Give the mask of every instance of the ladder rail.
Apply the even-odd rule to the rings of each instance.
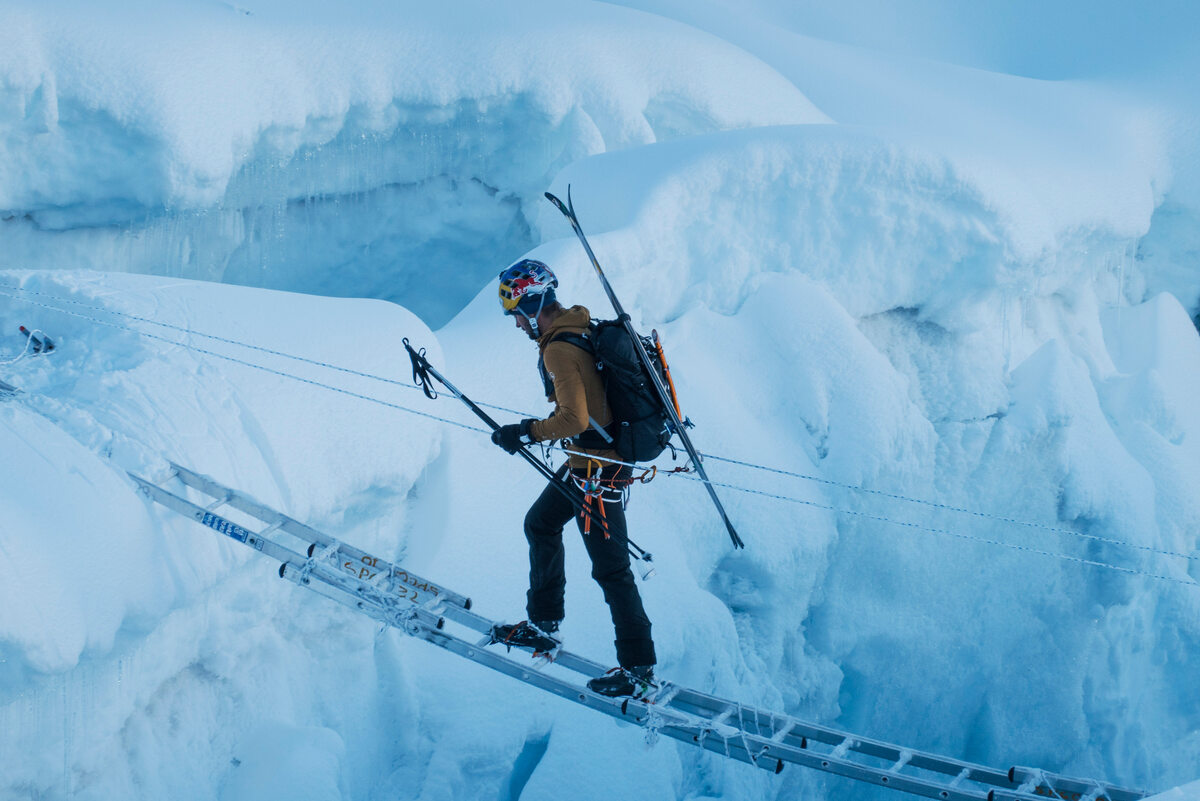
[[[670,709],[656,709],[655,705],[627,699],[611,699],[591,693],[561,678],[515,662],[503,654],[465,641],[446,631],[425,628],[413,636],[542,690],[619,719],[646,726],[654,714],[662,716],[656,732],[777,774],[786,762],[869,783],[944,801],[989,801],[986,791],[969,789],[951,790],[943,783],[917,777],[889,774],[888,770],[860,764],[849,760],[772,742],[769,738],[741,732],[738,736],[720,737],[703,731],[712,721],[673,713]],[[1022,797],[1020,801],[1045,801],[1031,795]]]
[[[1044,789],[1043,797],[1054,798],[1053,793],[1058,793],[1067,801],[1080,801],[1093,795],[1096,800],[1105,799],[1109,801],[1138,801],[1145,796],[1136,791],[1112,786],[1105,783],[1085,779],[1061,776],[1034,768],[1015,766],[1008,771],[1008,778],[1015,783],[1022,784],[1033,781],[1039,789]],[[1052,787],[1046,784],[1051,783]]]
[[[181,497],[135,474],[129,474],[143,493],[161,505],[264,553],[273,558],[294,566],[307,564],[318,553],[310,546],[307,555],[288,549],[271,539],[268,535],[279,530],[310,541],[312,545],[328,547],[336,543],[342,553],[361,551],[346,548],[331,537],[260,504],[241,493],[232,490],[182,467],[172,464],[178,478],[187,486],[211,497],[226,498],[229,505],[263,522],[272,521],[260,532],[254,532]],[[470,600],[456,593],[446,592],[433,599],[425,596],[426,603],[430,600],[449,601],[453,604],[442,609],[443,616],[480,633],[490,633],[493,622],[469,610]],[[605,669],[600,664],[569,655],[563,663],[588,676],[601,675]],[[358,578],[360,574],[346,570],[347,578]],[[400,568],[403,575],[416,576]],[[454,603],[454,599],[462,599],[465,603]],[[407,602],[415,604],[410,597]]]
[[[481,642],[472,643],[445,630],[447,620],[479,634],[490,633],[496,623],[470,610],[470,600],[352,547],[199,474],[172,463],[174,474],[183,484],[268,525],[257,533],[131,473],[139,489],[155,502],[281,562],[279,575],[379,622],[546,691],[646,729],[648,739],[659,734],[778,773],[786,762],[942,801],[1043,801],[1051,787],[1068,801],[1080,801],[1089,794],[1098,801],[1137,801],[1147,794],[1086,780],[1069,779],[1033,769],[1014,767],[1005,772],[848,733],[788,716],[772,713],[673,684],[655,700],[613,699],[596,695],[558,675],[523,664]],[[590,678],[606,672],[602,664],[568,651],[559,651],[553,665],[563,670]],[[305,555],[281,544],[270,536],[279,530],[309,544]],[[376,571],[347,569],[345,559],[369,558]],[[867,764],[858,757],[880,759],[881,765]]]
[[[413,606],[400,610],[388,608],[354,593],[342,585],[328,582],[326,574],[311,574],[306,571],[304,565],[286,561],[281,566],[279,572],[280,577],[350,608],[386,625],[411,633],[409,629],[417,625],[440,629],[445,623],[443,618],[419,607]]]
[[[830,727],[822,726],[787,716],[775,714],[774,721],[784,725],[773,733],[777,736],[784,728],[788,729],[779,742],[792,747],[808,748],[813,742],[836,748],[844,745],[850,751],[893,763],[907,757],[906,766],[956,777],[966,769],[968,780],[984,783],[1005,790],[1015,790],[1020,784],[1009,779],[1008,772],[992,768],[856,735]],[[727,701],[693,690],[683,689],[673,701],[673,705],[694,714],[717,713],[727,707]],[[1113,799],[1110,801],[1135,801],[1145,796],[1135,792],[1129,799]],[[771,714],[758,710],[759,718],[769,718]],[[745,712],[754,714],[756,710],[748,705]]]
[[[685,743],[776,773],[786,764],[793,764],[872,784],[943,801],[994,801],[999,798],[980,788],[950,788],[944,781],[897,773],[890,766],[878,767],[861,764],[850,759],[774,742],[769,737],[740,731],[735,735],[721,736],[714,731],[713,720],[681,714],[676,710],[627,699],[612,699],[597,695],[561,678],[518,663],[501,653],[466,641],[444,630],[423,628],[413,636],[542,690],[616,718],[648,728],[654,715],[660,716],[654,731]],[[1004,797],[1019,801],[1045,801],[1033,794],[1016,794]],[[736,728],[731,722],[726,727]]]
[[[137,476],[133,476],[141,491],[163,506],[244,544],[282,563],[279,572],[280,576],[306,586],[310,584],[310,578],[319,578],[324,585],[346,594],[369,597],[361,581],[358,587],[354,587],[355,580],[352,576],[330,569],[312,558],[284,546],[264,535],[272,530],[270,526],[262,532],[254,532],[209,510],[171,493]],[[386,604],[354,604],[333,595],[315,585],[309,588],[336,601],[347,603],[359,611],[388,623],[391,612]],[[427,611],[409,603],[412,612],[405,610],[404,614],[439,619]]]
[[[220,533],[280,561],[305,561],[305,556],[281,545],[268,537],[260,537],[257,533],[207,509],[177,496],[140,477],[130,474],[137,484],[140,491],[159,504]]]
[[[170,465],[175,474],[185,485],[214,498],[224,498],[229,505],[261,521],[320,547],[327,547],[336,543],[340,552],[345,554],[349,560],[342,565],[346,570],[358,572],[361,578],[380,572],[390,572],[393,576],[415,588],[428,587],[425,591],[464,609],[470,609],[471,603],[469,598],[441,587],[435,583],[355,547],[342,543],[318,530],[262,504],[245,494],[224,486],[207,477],[172,462]]]
[[[965,780],[989,785],[997,790],[996,798],[1016,798],[1022,796],[1013,794],[1026,782],[1043,776],[1045,781],[1036,786],[1043,792],[1034,794],[1042,798],[1054,798],[1045,782],[1052,782],[1054,791],[1061,794],[1069,801],[1081,801],[1087,794],[1100,790],[1096,801],[1138,801],[1148,795],[1143,791],[1116,787],[1083,779],[1073,779],[1030,768],[1011,768],[1007,771],[859,736],[840,730],[803,721],[775,713],[773,720],[783,725],[774,732],[776,736],[787,729],[779,741],[794,747],[808,747],[815,742],[835,748],[851,739],[849,750],[871,757],[895,763],[905,759],[905,767],[939,773],[951,777],[964,776]],[[694,714],[716,714],[727,707],[728,701],[696,691],[684,688],[673,701],[674,705]],[[747,706],[744,710],[751,715],[755,714],[755,708]],[[759,716],[769,718],[771,714],[758,710]]]

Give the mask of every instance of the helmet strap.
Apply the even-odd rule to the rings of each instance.
[[[520,312],[527,320],[530,324],[532,332],[535,337],[540,337],[541,334],[537,320],[541,313],[546,301],[546,293],[540,293],[539,305],[536,311],[531,315],[523,311],[519,307],[515,310]]]
[[[514,312],[521,314],[528,322],[530,324],[531,330],[535,338],[540,336],[540,333],[536,314],[532,316],[518,308]]]

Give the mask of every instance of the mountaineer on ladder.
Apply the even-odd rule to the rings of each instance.
[[[495,429],[491,440],[512,455],[530,443],[569,439],[573,452],[564,466],[578,495],[575,505],[555,486],[547,486],[528,511],[524,523],[530,558],[530,587],[527,594],[527,621],[496,626],[492,641],[551,653],[561,644],[556,634],[564,615],[565,572],[562,535],[565,524],[574,517],[593,565],[592,576],[601,587],[614,624],[618,667],[605,675],[591,679],[586,685],[595,693],[613,697],[643,695],[654,687],[656,656],[649,622],[632,572],[624,507],[627,491],[632,481],[630,467],[617,463],[614,436],[619,434],[589,340],[594,331],[588,309],[578,305],[566,308],[556,300],[557,279],[546,264],[524,258],[499,275],[499,294],[504,313],[513,317],[518,328],[539,345],[538,366],[548,400],[556,405],[547,419],[527,419]],[[657,451],[666,446],[667,433]]]

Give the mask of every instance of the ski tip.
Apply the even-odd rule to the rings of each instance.
[[[544,196],[553,204],[558,208],[560,212],[569,217],[574,217],[573,203],[571,195],[571,185],[568,183],[566,196],[567,198],[566,203],[549,191],[544,192]]]

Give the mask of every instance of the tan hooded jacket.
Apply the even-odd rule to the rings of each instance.
[[[555,409],[546,419],[532,422],[529,433],[536,442],[575,437],[590,427],[589,417],[602,427],[612,423],[612,414],[607,402],[603,383],[591,354],[570,342],[551,342],[556,335],[567,333],[581,334],[589,329],[591,315],[586,307],[576,305],[564,311],[539,337],[538,344],[543,364],[553,384],[553,392],[547,399],[555,404]],[[603,465],[607,464],[606,459],[619,459],[615,451],[571,447],[593,456]],[[569,461],[571,469],[586,469],[589,457],[571,455]]]

